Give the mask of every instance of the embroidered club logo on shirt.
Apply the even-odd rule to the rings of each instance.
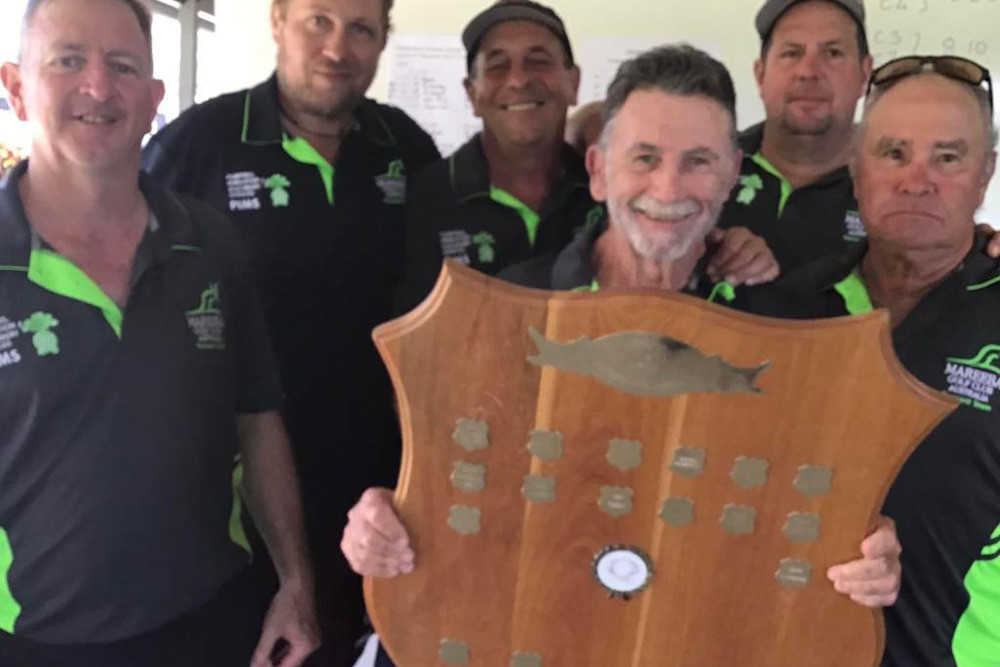
[[[265,208],[259,193],[263,190],[267,190],[269,195],[268,200],[272,208],[284,208],[290,206],[290,194],[291,182],[285,175],[278,173],[273,174],[265,178],[250,171],[243,171],[225,174],[225,179],[230,211],[256,211]]]
[[[21,354],[14,346],[14,341],[22,335],[22,330],[18,323],[13,321],[6,317],[0,315],[0,369],[15,365],[22,360]]]
[[[494,246],[496,242],[494,236],[487,232],[480,232],[471,238],[472,243],[476,245],[477,249],[477,259],[480,264],[488,264],[495,262],[495,251]]]
[[[472,238],[470,234],[464,230],[448,230],[439,233],[439,241],[443,258],[455,260],[465,265],[471,264],[471,260],[467,251],[472,244]]]
[[[745,205],[750,205],[755,199],[758,192],[763,189],[763,181],[759,174],[753,174],[741,175],[739,181],[741,188],[736,197],[736,202]]]
[[[962,404],[987,412],[992,411],[991,403],[993,396],[1000,384],[1000,344],[985,345],[973,358],[947,358],[944,372],[948,383],[948,393],[957,396]]]
[[[383,191],[384,199],[383,203],[393,205],[405,204],[406,198],[406,190],[405,167],[404,163],[402,159],[396,159],[389,164],[385,173],[375,178],[376,185]]]
[[[281,174],[275,173],[264,181],[264,187],[270,190],[270,197],[273,208],[287,207],[290,202],[290,196],[288,190],[291,184],[288,178]]]
[[[222,312],[219,308],[220,293],[218,283],[213,283],[201,293],[199,307],[185,312],[189,327],[196,337],[196,348],[204,350],[225,350],[224,323]]]
[[[846,212],[845,221],[845,233],[842,239],[852,242],[857,242],[866,238],[867,234],[858,211],[852,211],[850,210]]]
[[[39,311],[34,313],[19,324],[22,332],[32,334],[32,343],[39,357],[59,355],[59,341],[57,336],[51,329],[57,327],[59,322],[52,314]]]

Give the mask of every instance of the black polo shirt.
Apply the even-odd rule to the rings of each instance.
[[[831,254],[837,254],[863,240],[866,235],[859,216],[851,179],[846,166],[831,171],[810,184],[795,189],[779,171],[760,154],[764,127],[761,123],[741,133],[739,142],[744,155],[739,179],[724,208],[718,223],[720,228],[745,227],[765,240],[779,262],[782,273],[786,274],[807,263]]]
[[[276,369],[238,237],[222,216],[203,204],[165,192],[144,180],[141,185],[153,216],[136,254],[127,306],[119,308],[89,277],[33,233],[25,216],[16,185],[28,166],[24,161],[0,183],[0,440],[0,630],[47,643],[104,643],[144,633],[202,604],[249,561],[234,488],[234,460],[239,450],[235,414],[277,409],[281,398]]]
[[[245,243],[264,306],[268,329],[276,351],[286,397],[284,412],[303,486],[307,526],[312,534],[333,545],[349,508],[368,484],[392,482],[399,447],[389,381],[371,339],[371,328],[389,319],[402,259],[405,205],[409,192],[406,174],[439,157],[431,138],[400,110],[365,99],[357,109],[355,126],[344,139],[335,164],[329,164],[303,139],[289,136],[282,126],[275,76],[250,90],[224,95],[190,109],[152,138],[144,153],[144,166],[157,178],[228,213]]]
[[[404,271],[397,303],[398,311],[404,312],[419,304],[431,290],[438,276],[443,259],[453,259],[484,273],[495,275],[505,267],[565,247],[577,231],[596,224],[604,215],[604,207],[593,200],[589,192],[589,180],[582,158],[566,143],[562,151],[562,174],[539,211],[534,211],[510,194],[491,184],[488,165],[481,145],[480,135],[476,135],[449,157],[425,168],[415,175],[408,204],[407,237]]]
[[[593,269],[593,248],[599,238],[607,229],[607,219],[603,218],[596,224],[581,230],[562,251],[553,251],[510,267],[499,273],[499,278],[522,286],[543,289],[570,291],[599,291],[600,287]],[[756,288],[736,288],[724,281],[714,282],[707,275],[705,270],[711,258],[707,252],[697,264],[688,282],[681,292],[702,297],[711,302],[717,302],[733,307],[740,307],[747,293],[756,293]]]
[[[962,404],[922,442],[905,464],[887,496],[883,512],[895,520],[902,548],[902,587],[898,602],[886,611],[886,667],[934,666],[995,667],[1000,664],[1000,361],[1000,265],[984,253],[986,238],[977,234],[976,246],[948,278],[931,291],[892,332],[895,351],[903,365],[923,383],[957,397]],[[841,256],[820,260],[787,277],[769,307],[755,309],[764,314],[799,318],[836,316],[870,311],[872,304],[858,270],[866,248],[862,245]]]

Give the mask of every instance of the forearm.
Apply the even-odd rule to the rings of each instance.
[[[296,586],[312,591],[312,575],[304,533],[299,489],[287,435],[279,413],[272,411],[250,415],[242,415],[238,419],[244,475],[243,493],[255,523],[263,538],[282,585]]]

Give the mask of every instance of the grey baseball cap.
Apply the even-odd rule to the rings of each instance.
[[[570,62],[574,59],[567,32],[563,21],[551,8],[530,0],[501,0],[481,12],[471,20],[462,33],[462,40],[467,52],[467,66],[470,66],[478,51],[481,40],[490,29],[501,23],[520,20],[529,21],[542,25],[554,33],[565,49]]]
[[[793,5],[804,0],[767,0],[756,16],[755,25],[758,33],[762,41],[767,39],[777,22],[786,11]],[[863,0],[823,0],[839,6],[849,13],[864,30],[865,24],[865,13]]]

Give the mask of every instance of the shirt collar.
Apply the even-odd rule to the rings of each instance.
[[[764,134],[764,122],[748,127],[738,135],[738,144],[743,154],[744,166],[752,161],[753,156],[761,150]],[[826,184],[830,182],[850,178],[849,170],[846,165],[834,169],[822,175],[812,182],[802,187],[809,187]]]
[[[478,133],[447,158],[452,187],[459,201],[480,197],[489,197],[491,185],[488,166],[481,142],[481,133]],[[573,147],[563,142],[561,149],[562,172],[553,194],[565,187],[578,188],[589,188],[589,180],[583,160]]]
[[[175,248],[195,249],[201,247],[202,240],[188,211],[177,195],[161,188],[146,173],[139,173],[139,186],[148,204],[151,214],[149,225],[137,252],[137,260],[141,259],[145,263],[164,262]],[[0,266],[28,266],[32,248],[41,242],[30,226],[20,197],[18,183],[28,169],[29,161],[23,160],[6,174],[0,184]]]
[[[245,95],[243,125],[241,135],[242,143],[250,145],[265,145],[282,144],[285,132],[281,120],[277,76],[275,72],[267,80],[247,91]],[[362,98],[354,112],[355,122],[349,134],[356,133],[365,140],[379,146],[391,147],[397,144],[396,138],[378,109],[378,104],[367,98]]]

